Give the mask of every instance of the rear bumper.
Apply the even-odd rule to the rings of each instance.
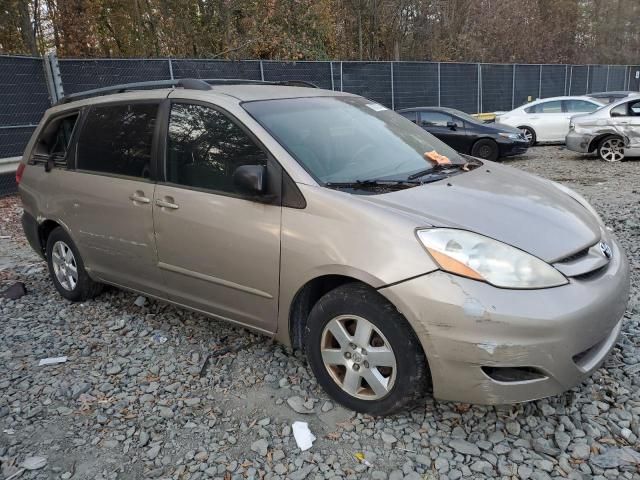
[[[581,133],[577,133],[574,131],[570,131],[566,137],[565,141],[567,149],[578,152],[583,153],[589,153],[591,141],[595,138],[593,135]]]
[[[617,243],[613,242],[613,257],[606,268],[583,280],[571,279],[566,286],[537,290],[512,290],[495,288],[487,284],[438,271],[380,290],[408,319],[413,326],[426,352],[433,380],[434,396],[439,399],[482,404],[500,404],[527,401],[558,394],[578,384],[600,366],[617,341],[629,293],[629,269],[627,260]],[[495,372],[535,372],[534,378],[520,375],[508,377],[496,376]]]
[[[35,218],[24,210],[21,220],[23,229],[26,237],[30,245],[33,249],[39,255],[44,259],[44,254],[41,247],[39,237],[38,224]]]

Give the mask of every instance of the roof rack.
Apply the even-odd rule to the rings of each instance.
[[[314,83],[299,80],[281,81],[266,81],[239,79],[203,79],[183,78],[185,79],[164,80],[140,82],[121,84],[111,86],[88,90],[65,96],[58,101],[56,105],[64,104],[83,99],[104,95],[120,93],[137,90],[167,88],[180,88],[205,91],[210,90],[213,85],[241,85],[246,84],[269,85],[294,86],[314,88],[319,88]]]

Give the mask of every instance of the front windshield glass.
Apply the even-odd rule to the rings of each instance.
[[[448,158],[452,164],[462,165],[467,162],[452,149],[407,119],[381,105],[359,97],[310,97],[259,101],[243,103],[243,107],[286,148],[311,175],[321,184],[378,180],[404,180],[413,174],[433,167],[434,163],[424,157],[427,152],[434,152]]]

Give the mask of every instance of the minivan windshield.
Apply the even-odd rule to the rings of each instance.
[[[447,157],[452,166],[459,168],[467,162],[451,148],[409,120],[379,104],[362,97],[314,97],[253,101],[244,103],[243,107],[320,183],[326,185],[351,182],[392,181],[409,180],[438,165],[424,156],[429,153]]]

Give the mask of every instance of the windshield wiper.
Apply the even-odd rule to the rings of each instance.
[[[326,182],[324,186],[332,188],[346,188],[361,189],[373,187],[389,187],[393,188],[410,187],[420,185],[422,182],[407,180],[396,180],[374,179],[366,179],[364,180],[356,180],[352,182]]]
[[[408,180],[414,180],[429,174],[437,172],[441,172],[445,170],[453,169],[460,170],[469,170],[472,164],[466,163],[462,164],[440,163],[441,164],[436,164],[431,167],[427,169],[422,170],[408,176]]]

